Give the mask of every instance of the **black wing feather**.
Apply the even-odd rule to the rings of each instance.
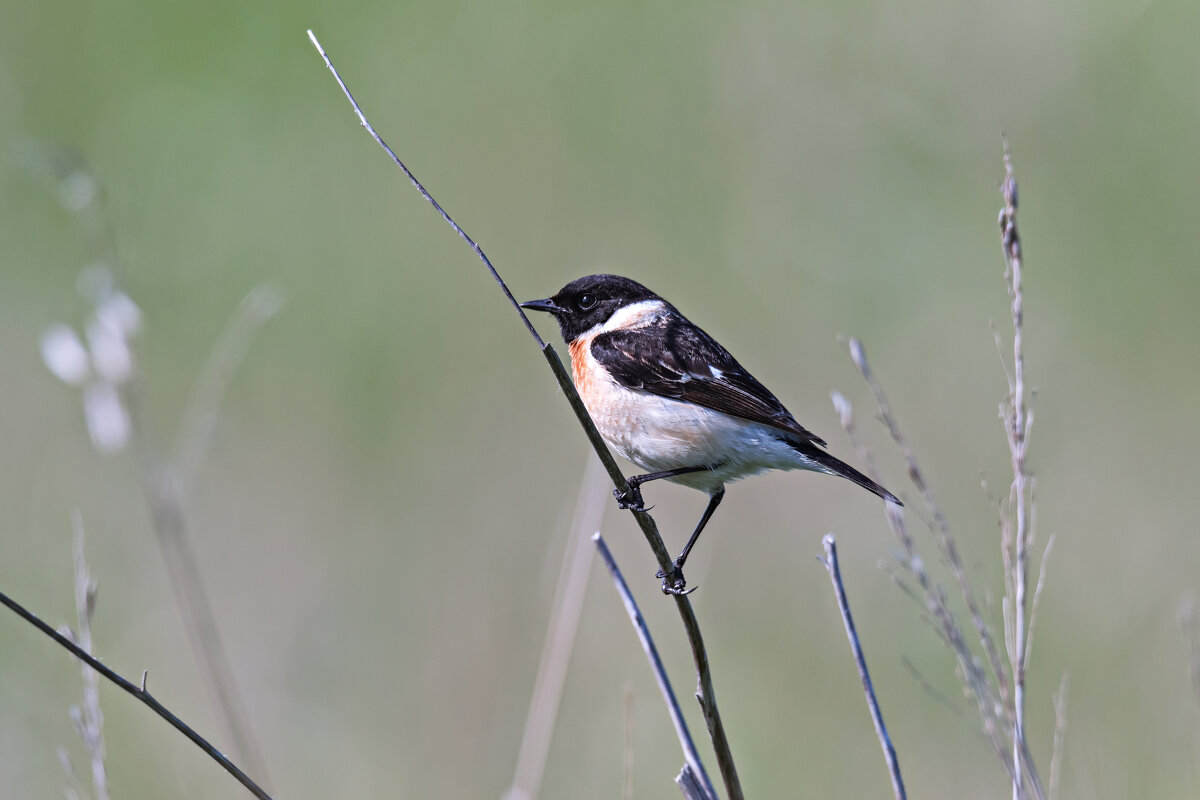
[[[805,441],[824,446],[824,441],[798,424],[778,399],[737,362],[727,350],[702,330],[671,314],[643,327],[609,332],[596,336],[591,345],[591,354],[622,386],[697,405],[782,430]]]

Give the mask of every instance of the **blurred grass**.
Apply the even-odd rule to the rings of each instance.
[[[1030,741],[1046,772],[1059,671],[1073,675],[1064,785],[1067,797],[1194,796],[1200,732],[1174,609],[1200,562],[1190,495],[1196,449],[1200,272],[1196,271],[1198,6],[1186,2],[961,4],[617,3],[266,4],[26,3],[0,2],[0,140],[11,155],[30,142],[72,145],[92,164],[108,192],[126,288],[147,314],[139,355],[160,437],[170,438],[207,350],[248,288],[269,281],[287,294],[285,313],[260,336],[225,405],[216,442],[188,504],[199,556],[281,796],[497,796],[509,781],[585,444],[538,357],[477,263],[361,132],[303,33],[315,28],[379,130],[491,256],[519,297],[542,296],[588,271],[622,271],[663,292],[728,346],[842,456],[850,455],[827,399],[837,386],[866,413],[865,396],[835,335],[860,335],[940,495],[978,582],[999,586],[993,514],[977,483],[980,470],[1003,492],[1007,458],[995,409],[1004,387],[987,321],[1007,318],[997,229],[1000,129],[1012,139],[1022,192],[1029,369],[1038,392],[1031,458],[1039,480],[1039,529],[1059,535],[1042,604],[1030,683]],[[1004,779],[965,706],[957,717],[922,694],[900,662],[907,656],[942,693],[958,693],[945,652],[875,563],[893,547],[875,505],[852,487],[814,476],[773,475],[735,486],[695,558],[696,597],[732,742],[749,795],[881,795],[887,784],[817,555],[821,534],[834,529],[868,660],[914,797],[1003,797]],[[148,666],[155,693],[207,732],[218,733],[185,648],[129,458],[103,459],[90,450],[75,396],[39,365],[37,340],[48,323],[82,317],[74,277],[90,256],[81,229],[11,158],[0,165],[0,250],[7,264],[0,300],[0,501],[5,509],[0,585],[53,621],[71,618],[70,508],[82,509],[99,593],[97,650],[128,675]],[[636,796],[660,797],[680,758],[617,600],[598,582],[589,595],[544,795],[611,797],[620,787],[623,682],[635,685]],[[61,784],[54,748],[78,750],[65,709],[79,694],[76,666],[13,619],[0,626],[0,795],[51,797]],[[102,689],[114,793],[126,796],[230,796],[231,782],[137,707]],[[610,513],[606,536],[640,596],[681,692],[690,687],[686,649],[669,608],[654,601],[653,567],[629,519]],[[703,505],[694,491],[655,488],[656,515],[676,547]],[[900,461],[880,447],[896,488]],[[782,597],[795,616],[766,615]]]

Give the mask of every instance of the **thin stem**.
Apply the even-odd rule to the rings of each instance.
[[[841,576],[837,553],[835,537],[831,534],[826,534],[822,540],[826,556],[824,563],[831,579],[847,635],[861,680],[870,714],[882,749],[893,787],[894,794],[897,800],[905,800],[906,795],[896,754],[882,717],[850,610]]]
[[[1021,800],[1026,770],[1025,759],[1024,693],[1026,664],[1028,599],[1027,588],[1030,537],[1029,522],[1029,479],[1025,459],[1027,443],[1027,421],[1024,374],[1023,329],[1022,251],[1016,220],[1018,193],[1008,141],[1003,139],[1005,174],[1002,187],[1004,206],[1000,214],[1003,248],[1007,263],[1007,274],[1013,326],[1013,367],[1007,417],[1005,424],[1011,456],[1013,479],[1010,494],[1010,509],[1013,516],[1011,575],[1013,618],[1010,657],[1013,679],[1013,759],[1014,765],[1013,800]]]
[[[553,347],[541,338],[480,246],[449,216],[411,172],[373,129],[313,32],[309,30],[308,35],[352,107],[360,123],[440,215],[471,248],[487,269],[519,316],[543,354],[579,422],[616,488],[624,492],[627,485],[626,479],[596,428],[575,388],[568,372]],[[718,709],[707,654],[695,615],[688,598],[683,595],[673,595],[687,634],[698,678],[698,697],[707,725],[729,800],[741,800],[743,796],[729,744]],[[664,573],[671,572],[672,558],[664,544],[653,519],[647,512],[631,511]]]
[[[283,301],[282,293],[270,285],[258,285],[242,299],[220,338],[211,350],[191,393],[183,416],[170,460],[177,472],[181,488],[186,492],[189,487],[210,443],[221,403],[258,332],[280,311]]]
[[[915,578],[921,590],[921,599],[931,616],[936,632],[950,648],[956,659],[965,694],[974,701],[985,734],[994,751],[1008,773],[1012,775],[1010,744],[1011,726],[999,710],[1005,707],[989,682],[985,668],[973,654],[962,629],[949,607],[945,591],[935,582],[926,569],[923,557],[918,553],[915,541],[907,527],[904,508],[891,504],[885,504],[885,513],[888,523],[904,553],[902,564]],[[866,466],[867,474],[878,482],[881,477],[871,454],[858,435],[851,404],[842,394],[833,391],[832,399],[843,426],[860,459]],[[860,360],[866,364],[865,356]]]
[[[675,782],[684,796],[686,800],[706,800],[711,796],[706,793],[706,789],[697,778],[689,765],[685,764],[676,778]]]
[[[507,800],[538,798],[570,658],[579,624],[593,551],[589,545],[590,533],[598,529],[604,512],[604,478],[597,460],[589,456],[581,484],[571,531],[559,576],[550,618],[518,755],[512,787],[506,795]]]
[[[146,689],[146,673],[143,673],[142,686],[137,686],[106,666],[59,632],[2,592],[0,592],[0,602],[117,686],[146,705],[189,739],[234,777],[256,797],[262,800],[271,800],[270,795],[260,787],[246,774],[215,747],[155,699]]]
[[[472,249],[485,265],[493,278],[522,319],[528,331],[541,347],[544,343],[540,336],[482,249],[450,216],[425,188],[415,176],[378,134],[361,110],[357,102],[337,71],[312,30],[306,33],[350,103],[361,125],[402,171],[418,191],[451,227]]]
[[[707,797],[716,799],[716,794],[703,767],[662,662],[647,626],[623,576],[601,535],[597,532],[592,539],[603,562],[610,574],[649,661],[681,745],[687,766],[703,785]]]
[[[948,522],[930,487],[881,385],[872,372],[863,347],[859,339],[851,338],[848,345],[852,360],[875,397],[879,415],[904,458],[910,479],[921,495],[934,520],[939,549],[949,565],[971,617],[978,638],[992,671],[1002,703],[1008,705],[1009,685],[1000,655],[972,590],[953,535]]]
[[[277,291],[261,285],[246,295],[209,356],[189,400],[171,457],[157,451],[146,417],[144,389],[135,381],[126,390],[135,427],[135,442],[142,465],[144,494],[151,511],[151,519],[194,657],[199,664],[209,692],[231,736],[234,750],[265,783],[269,783],[266,762],[249,718],[223,642],[188,533],[183,498],[202,459],[221,400],[256,334],[277,312],[283,300]]]
[[[262,292],[252,292],[243,305],[220,346],[215,349],[192,396],[177,447],[179,460],[169,460],[157,450],[144,410],[146,395],[136,376],[120,388],[135,426],[133,437],[142,462],[143,484],[155,530],[191,648],[217,710],[230,733],[235,751],[265,783],[266,764],[245,713],[200,577],[200,572],[186,536],[182,506],[182,492],[191,469],[198,463],[206,436],[204,418],[214,415],[216,405],[256,326],[237,324],[250,312],[278,305],[263,301]],[[68,206],[82,222],[93,250],[93,259],[108,277],[104,282],[104,289],[92,288],[93,299],[109,292],[110,271],[120,262],[117,239],[107,209],[104,188],[80,157],[72,153],[61,168],[51,170],[59,181],[85,179],[91,189],[91,199],[82,207]]]
[[[86,664],[81,664],[83,687],[83,699],[77,721],[77,730],[90,756],[93,788],[96,800],[109,800],[107,773],[105,763],[105,742],[103,732],[103,716],[99,701],[99,677],[96,671]],[[74,531],[74,541],[75,595],[77,626],[73,637],[81,649],[90,654],[94,651],[91,624],[95,607],[97,586],[91,577],[85,556],[84,543],[85,534],[80,513],[77,509],[72,514],[72,524]]]
[[[199,663],[209,691],[233,740],[234,750],[257,774],[266,775],[265,761],[246,715],[245,710],[229,660],[216,624],[215,616],[187,533],[177,472],[150,452],[148,437],[144,432],[136,437],[142,446],[143,484],[152,522],[192,652]],[[135,413],[135,420],[143,415]]]

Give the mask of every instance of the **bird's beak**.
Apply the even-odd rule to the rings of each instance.
[[[547,298],[520,303],[520,306],[523,308],[555,314],[565,310],[556,304],[553,299]]]

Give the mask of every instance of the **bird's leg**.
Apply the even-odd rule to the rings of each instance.
[[[627,486],[625,490],[614,489],[613,493],[621,509],[631,509],[635,511],[646,511],[640,489],[641,484],[651,481],[674,477],[680,475],[713,469],[708,466],[698,466],[696,467],[687,467],[633,476],[627,479]]]
[[[695,544],[699,536],[723,498],[725,493],[724,486],[720,486],[711,493],[709,502],[698,524],[678,557],[674,562],[669,573],[658,572],[656,576],[663,579],[662,589],[665,594],[685,594],[693,590],[684,590],[686,584],[682,571],[682,567]]]

